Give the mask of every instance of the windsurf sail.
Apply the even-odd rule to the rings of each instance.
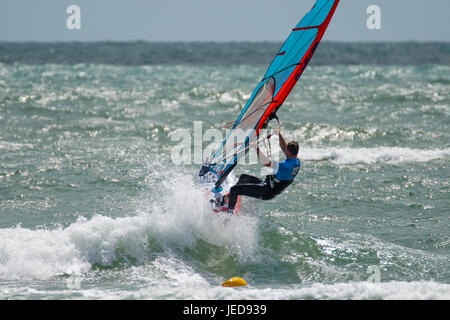
[[[272,119],[276,116],[276,112],[281,106],[304,71],[315,51],[337,7],[339,0],[317,0],[312,8],[293,29],[268,68],[263,78],[254,91],[224,140],[211,154],[206,160],[202,168],[204,172],[206,168],[216,176],[217,180],[213,191],[218,191],[222,183],[248,149],[249,144],[258,140],[260,131]]]

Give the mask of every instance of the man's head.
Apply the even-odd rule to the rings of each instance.
[[[287,149],[292,156],[296,157],[298,153],[299,149],[299,147],[298,142],[294,141],[290,141],[287,145]]]

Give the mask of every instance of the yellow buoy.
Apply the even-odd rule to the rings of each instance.
[[[234,277],[222,283],[222,286],[225,287],[233,287],[246,286],[247,284],[247,282],[242,278],[238,277]]]

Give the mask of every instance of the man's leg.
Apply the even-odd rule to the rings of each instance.
[[[249,175],[245,174],[241,174],[236,184],[259,184],[263,182],[262,180],[256,177]]]
[[[258,185],[264,182],[260,179],[256,177],[249,175],[245,174],[241,174],[235,186],[242,185],[246,185],[248,184],[253,185]],[[230,200],[231,190],[230,188],[230,193],[224,196],[222,202],[222,204],[227,204],[229,207]],[[234,209],[235,205],[237,201],[237,196],[239,195],[236,195],[236,199],[234,201],[233,199],[233,204],[232,208]]]
[[[233,210],[236,204],[238,196],[241,195],[247,196],[255,198],[260,198],[264,196],[269,191],[270,187],[265,184],[237,184],[230,189],[230,193],[228,207],[229,211]]]

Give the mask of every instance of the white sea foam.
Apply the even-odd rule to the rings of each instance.
[[[9,288],[0,294],[0,298],[5,298],[9,296],[21,297],[25,298],[30,295],[47,297],[53,295],[61,297],[62,293],[75,299],[173,299],[180,300],[184,299],[203,300],[302,300],[307,299],[330,300],[450,300],[450,284],[446,284],[427,281],[408,282],[394,281],[378,283],[364,282],[357,282],[326,284],[318,283],[308,286],[299,287],[295,285],[289,288],[255,287],[251,286],[238,288],[222,288],[218,282],[216,286],[208,284],[204,279],[191,279],[187,273],[185,281],[162,286],[154,283],[134,291],[127,290],[89,289],[59,291],[45,290],[39,290],[32,288]]]
[[[18,299],[25,299],[30,296],[37,298],[41,297],[46,298],[54,296],[59,298],[64,297],[68,299],[173,299],[180,300],[184,299],[203,300],[302,300],[307,299],[330,300],[450,300],[450,284],[440,283],[429,281],[417,281],[413,282],[393,281],[377,283],[365,282],[352,282],[328,284],[318,283],[306,286],[295,285],[283,288],[263,287],[253,287],[250,282],[247,287],[233,288],[225,288],[220,286],[220,282],[211,284],[201,277],[192,277],[191,273],[180,267],[175,272],[177,278],[172,281],[171,285],[158,283],[154,277],[147,285],[135,290],[107,289],[95,288],[56,290],[48,289],[38,289],[30,287],[4,287],[0,292],[0,299],[11,297]]]
[[[136,216],[113,218],[101,215],[97,215],[88,220],[83,218],[65,228],[33,230],[20,227],[0,229],[0,280],[29,279],[47,279],[54,276],[73,273],[73,269],[81,273],[89,271],[93,264],[109,266],[119,259],[134,259],[143,264],[151,253],[150,242],[163,250],[178,248],[194,247],[200,238],[209,243],[227,248],[242,259],[250,259],[257,245],[256,219],[249,217],[235,217],[213,216],[204,199],[202,192],[194,187],[190,176],[176,178],[177,184],[170,182],[163,183],[163,187],[170,191],[164,199],[150,203],[143,201],[136,211]]]
[[[5,141],[0,141],[0,150],[14,151],[18,151],[24,149],[30,149],[34,147],[32,144],[26,143],[9,142]]]
[[[325,299],[348,300],[354,299],[361,300],[370,300],[377,299],[392,300],[415,299],[419,300],[438,299],[450,299],[450,285],[433,282],[408,282],[392,281],[384,283],[358,282],[327,284],[317,283],[309,286],[293,288],[279,289],[268,288],[264,289],[259,289],[250,287],[244,290],[236,290],[230,294],[228,291],[218,289],[214,290],[215,299],[269,299],[277,300],[302,299]],[[197,293],[196,298],[201,299],[207,299],[207,293],[203,296]],[[210,299],[214,299],[211,295]]]
[[[90,265],[80,254],[74,243],[70,240],[70,233],[60,229],[52,230],[32,230],[16,227],[17,228],[0,229],[0,279],[4,280],[25,279],[46,279],[58,274],[63,274],[72,270],[78,270],[83,273],[88,270]]]
[[[427,162],[433,160],[449,158],[450,152],[450,148],[444,149],[416,149],[400,147],[384,147],[362,148],[339,148],[335,147],[321,148],[315,148],[305,147],[300,149],[299,154],[300,158],[304,160],[315,161],[329,160],[336,165],[363,164],[385,163],[394,165],[409,162]]]

